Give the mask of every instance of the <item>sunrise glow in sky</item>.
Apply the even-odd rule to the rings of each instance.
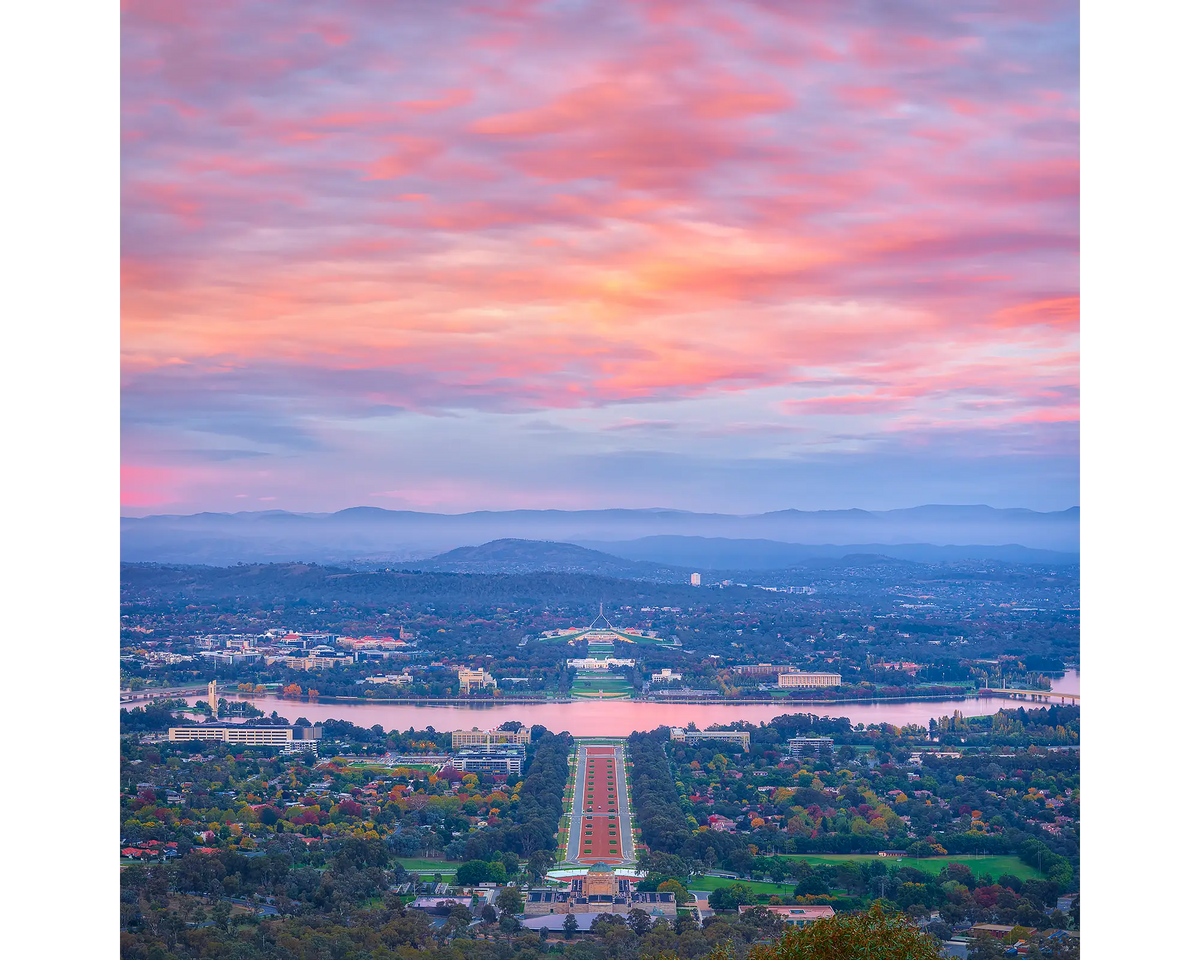
[[[1054,510],[1078,504],[1078,23],[1075,3],[809,0],[345,0],[339,3],[127,0],[123,4],[123,512],[127,514],[266,509],[331,510],[357,505],[456,512],[480,508],[658,506],[728,512],[964,502]]]

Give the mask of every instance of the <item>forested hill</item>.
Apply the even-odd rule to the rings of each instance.
[[[691,571],[683,566],[669,566],[661,563],[617,557],[596,549],[591,549],[568,543],[517,539],[499,539],[477,546],[464,546],[413,565],[426,571],[488,573],[566,572],[675,583],[687,583]]]
[[[619,597],[624,603],[684,604],[697,602],[696,590],[684,584],[654,583],[575,573],[480,574],[396,571],[361,572],[342,568],[305,564],[238,565],[227,567],[166,566],[123,564],[121,570],[122,599],[128,601],[171,603],[184,598],[203,603],[234,599],[264,603],[299,602],[321,606],[336,602],[367,606],[392,606],[416,602],[460,604],[499,603],[530,604],[576,602],[586,611]]]

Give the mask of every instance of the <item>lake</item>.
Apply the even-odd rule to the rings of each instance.
[[[702,729],[714,723],[726,724],[741,720],[760,723],[785,713],[813,713],[820,716],[847,717],[854,723],[928,724],[929,718],[950,715],[956,709],[968,716],[992,715],[1005,706],[1041,707],[1046,704],[995,698],[968,698],[953,700],[830,703],[826,701],[794,701],[786,703],[745,704],[701,703],[685,704],[642,701],[584,701],[508,704],[424,704],[332,700],[304,701],[240,694],[237,698],[249,701],[269,715],[273,711],[293,722],[302,716],[313,722],[339,718],[367,728],[379,723],[386,731],[431,728],[441,731],[476,728],[489,729],[514,719],[527,725],[542,724],[553,732],[567,731],[576,736],[625,736],[636,730],[651,730],[661,725],[684,726],[693,721]],[[1052,682],[1052,690],[1079,694],[1079,673],[1073,669]]]

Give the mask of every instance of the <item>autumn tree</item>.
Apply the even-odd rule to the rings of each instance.
[[[907,917],[901,914],[887,914],[877,905],[868,912],[860,913],[842,912],[799,928],[790,926],[776,942],[751,948],[749,960],[846,960],[869,957],[873,960],[939,960],[941,953],[940,942],[916,928]]]

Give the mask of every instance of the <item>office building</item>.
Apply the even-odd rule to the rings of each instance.
[[[517,744],[503,747],[469,747],[463,749],[451,759],[451,765],[459,772],[522,773],[525,756],[524,745]]]
[[[797,757],[818,754],[821,748],[832,748],[834,742],[832,738],[826,737],[805,737],[801,736],[788,739],[788,752],[790,756]]]
[[[531,732],[527,727],[522,727],[517,731],[493,730],[488,731],[472,730],[468,731],[460,730],[452,732],[452,749],[457,750],[467,747],[490,747],[509,744],[531,744]]]
[[[739,916],[751,910],[764,909],[781,917],[785,925],[792,926],[804,926],[817,920],[830,918],[834,916],[835,912],[832,906],[808,904],[802,906],[780,905],[767,905],[763,906],[749,905],[739,905]]]
[[[347,655],[333,652],[312,651],[305,657],[288,657],[284,660],[288,669],[311,671],[311,670],[326,669],[342,664],[347,664],[353,662],[353,658]]]
[[[697,587],[701,585],[701,577],[700,573],[696,572],[691,574],[690,582],[693,587]]]
[[[780,666],[767,663],[760,663],[758,664],[745,664],[735,665],[731,668],[737,673],[748,676],[761,677],[776,675],[791,672],[792,668],[788,666]]]
[[[287,725],[266,725],[207,723],[199,725],[168,728],[168,738],[169,742],[218,741],[236,744],[290,747],[301,744],[310,749],[315,749],[317,740],[321,739],[322,728],[318,726],[302,727]]]
[[[676,727],[671,729],[671,740],[684,742],[691,745],[708,741],[723,741],[737,743],[741,745],[742,750],[748,750],[750,743],[750,733],[745,731],[693,731]]]

